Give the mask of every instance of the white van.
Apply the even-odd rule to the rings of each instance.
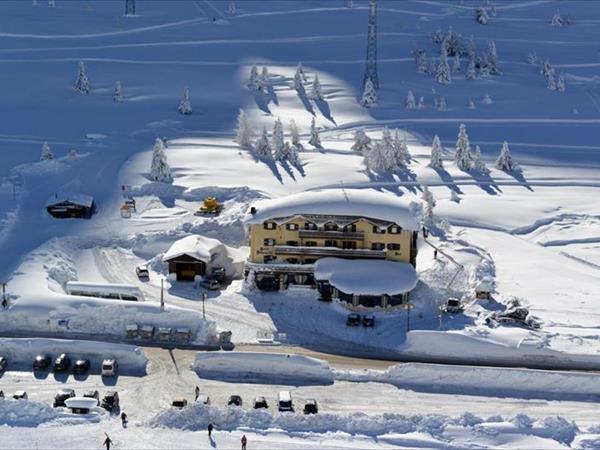
[[[281,412],[294,412],[292,397],[290,391],[280,391],[278,395],[278,410]]]
[[[117,361],[114,359],[104,359],[102,363],[101,370],[101,376],[104,377],[113,377],[117,375],[118,367]]]
[[[145,300],[140,288],[134,285],[121,284],[101,283],[70,281],[66,285],[66,290],[67,294],[77,296],[92,297],[111,300],[136,301],[143,301]]]

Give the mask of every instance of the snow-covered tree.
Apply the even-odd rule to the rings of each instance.
[[[557,86],[556,81],[553,75],[550,75],[546,77],[547,84],[547,88],[550,90],[557,90]]]
[[[438,108],[437,106],[438,111],[443,112],[447,111],[447,105],[445,97],[441,97],[440,101],[439,99]]]
[[[549,60],[550,59],[546,59],[540,66],[540,74],[543,76],[547,78],[551,76],[554,77],[554,69]]]
[[[551,25],[557,27],[562,27],[568,24],[568,20],[564,19],[561,15],[560,11],[557,9],[553,16],[551,21]]]
[[[490,70],[488,65],[485,62],[480,65],[479,76],[481,78],[488,78],[490,75]]]
[[[473,36],[471,34],[467,48],[466,52],[469,59],[469,60],[473,60],[476,66],[479,64],[479,54],[478,52],[476,43]]]
[[[286,140],[285,144],[284,149],[287,156],[287,160],[291,165],[295,166],[299,166],[300,162],[298,150],[301,146],[300,144],[296,145],[291,145]]]
[[[315,74],[310,94],[310,98],[314,100],[323,100],[324,98],[321,85],[319,79],[318,74]]]
[[[86,74],[84,62],[80,60],[78,67],[78,75],[76,81],[74,85],[74,89],[77,93],[82,94],[90,94],[90,84],[88,78]]]
[[[429,190],[427,185],[423,185],[423,188],[421,198],[424,202],[430,204],[435,207],[436,206],[436,202],[434,197],[430,190]]]
[[[399,130],[395,129],[393,136],[392,145],[393,151],[392,166],[405,166],[411,162],[411,158],[405,135],[402,139],[400,136]]]
[[[507,143],[505,140],[501,149],[500,154],[496,162],[496,168],[508,172],[519,170],[519,165],[513,159]]]
[[[469,98],[468,105],[468,109],[476,109],[475,104],[471,98]]]
[[[477,75],[476,72],[475,60],[473,59],[469,59],[469,61],[465,75],[466,79],[475,79]]]
[[[68,155],[68,159],[71,161],[75,161],[78,157],[78,153],[76,149],[70,149]]]
[[[236,14],[237,10],[236,6],[236,2],[234,0],[230,0],[229,4],[228,5],[228,12],[231,16],[232,15]]]
[[[296,70],[294,77],[294,87],[297,92],[301,95],[305,95],[306,94],[304,85],[304,81],[301,73],[297,71]]]
[[[564,78],[564,74],[562,73],[560,73],[557,80],[556,86],[556,90],[561,93],[564,93],[566,89],[565,79]]]
[[[265,157],[269,158],[272,157],[272,153],[270,144],[266,127],[263,128],[261,135],[257,141],[255,145],[255,154],[259,157]]]
[[[123,101],[122,90],[121,82],[116,80],[113,92],[113,100],[116,102],[121,102]]]
[[[417,106],[417,109],[421,110],[425,109],[425,101],[423,96],[420,96]]]
[[[416,107],[414,94],[413,94],[412,90],[409,90],[407,94],[406,103],[405,102],[407,110],[414,110]]]
[[[485,64],[488,68],[490,74],[495,75],[501,74],[500,73],[496,46],[494,41],[490,41],[488,45],[488,49],[485,56]]]
[[[477,7],[475,10],[476,21],[480,24],[485,25],[489,22],[489,16],[485,7]]]
[[[243,109],[240,109],[237,117],[236,136],[236,141],[240,147],[245,147],[247,148],[251,146],[252,136],[252,131],[247,114]]]
[[[442,149],[441,142],[439,136],[435,135],[432,144],[431,151],[431,155],[430,159],[429,166],[435,169],[439,169],[443,168]]]
[[[270,81],[270,75],[266,66],[263,66],[260,77],[260,82],[262,87],[266,87],[269,85]]]
[[[301,145],[299,133],[296,123],[294,119],[291,119],[289,123],[289,128],[291,140],[291,142],[293,146],[297,146]]]
[[[436,204],[435,200],[431,192],[424,184],[423,189],[422,198],[425,204],[423,210],[423,225],[426,227],[431,227],[435,225],[434,209]]]
[[[366,134],[364,130],[359,129],[354,132],[354,142],[351,148],[354,151],[362,153],[363,155],[367,153],[371,148],[372,139]]]
[[[482,158],[480,147],[476,145],[472,155],[472,169],[475,171],[482,173],[487,173],[489,172]]]
[[[273,153],[274,159],[285,159],[284,150],[284,146],[285,144],[284,139],[284,135],[283,126],[281,121],[278,117],[274,124],[271,140],[272,145],[271,146]]]
[[[310,135],[309,144],[313,145],[315,147],[321,147],[321,143],[318,129],[316,126],[315,118],[313,117],[311,122],[310,131]]]
[[[364,86],[364,90],[360,104],[366,108],[369,108],[373,106],[377,103],[377,93],[372,82],[370,78],[367,78]]]
[[[435,32],[430,35],[431,40],[436,44],[441,44],[443,41],[445,37],[445,36],[441,29],[439,27]]]
[[[528,64],[535,66],[539,63],[537,55],[535,51],[533,51],[528,53],[527,60]]]
[[[466,130],[466,126],[460,123],[458,137],[456,144],[455,151],[455,161],[459,169],[465,171],[469,171],[472,166],[472,162],[470,145],[468,136]]]
[[[54,155],[49,146],[48,142],[44,142],[42,146],[41,151],[40,161],[45,161],[54,159]]]
[[[308,82],[307,81],[307,77],[306,74],[304,70],[301,62],[299,62],[296,69],[296,73],[300,75],[304,83]]]
[[[415,63],[417,68],[417,73],[424,74],[428,73],[429,68],[425,50],[421,48],[413,50],[413,55],[415,59]]]
[[[171,183],[173,180],[170,167],[167,162],[164,144],[162,139],[157,138],[153,149],[150,176],[153,181],[167,183]]]
[[[488,105],[493,103],[492,99],[488,93],[486,93],[483,98],[481,102],[483,104],[484,104]]]
[[[178,110],[180,114],[185,115],[191,115],[192,113],[192,108],[189,96],[189,91],[188,87],[185,87],[182,94],[182,98],[178,107]]]
[[[261,83],[260,79],[256,65],[253,65],[250,72],[250,76],[246,84],[249,89],[252,90],[256,91],[261,89]]]
[[[452,57],[456,55],[460,55],[464,52],[461,40],[463,39],[458,33],[453,30],[452,26],[449,26],[448,30],[443,40],[446,44],[447,52],[448,56]]]
[[[462,69],[461,66],[460,57],[458,53],[454,56],[452,70],[455,73],[460,73]]]
[[[375,141],[372,149],[367,154],[365,157],[365,163],[368,169],[375,172],[380,173],[385,173],[388,169],[388,163],[387,159],[385,155],[387,151],[384,148],[384,144],[380,141]]]
[[[447,46],[443,42],[441,49],[441,53],[439,62],[436,71],[436,81],[441,84],[445,85],[451,83],[451,74],[449,65],[448,61]]]

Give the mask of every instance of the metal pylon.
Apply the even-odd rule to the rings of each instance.
[[[368,25],[368,36],[366,60],[365,72],[363,82],[363,88],[367,79],[370,79],[375,88],[379,87],[377,67],[377,0],[370,0],[370,7]]]
[[[125,15],[135,15],[135,0],[125,0]]]

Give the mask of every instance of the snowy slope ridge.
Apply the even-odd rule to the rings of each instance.
[[[439,415],[420,415],[410,416],[398,414],[368,415],[359,412],[343,415],[336,415],[325,413],[314,415],[291,414],[287,413],[277,414],[259,410],[246,410],[235,407],[223,408],[209,407],[196,403],[182,409],[168,409],[149,420],[148,425],[152,427],[174,428],[189,431],[205,430],[208,424],[212,423],[217,430],[234,430],[240,428],[252,430],[281,430],[287,433],[342,433],[380,437],[394,434],[403,435],[418,433],[424,435],[411,437],[422,444],[413,447],[438,448],[448,448],[441,443],[448,440],[455,433],[467,432],[473,435],[483,433],[498,434],[500,429],[506,434],[529,435],[566,444],[571,444],[579,430],[577,426],[561,417],[550,417],[536,421],[524,415],[506,421],[501,417],[494,417],[486,420],[469,413],[455,418]],[[423,446],[424,436],[432,436],[442,442],[431,442]],[[556,444],[538,442],[538,448],[554,448]],[[402,440],[397,441],[402,447]]]
[[[550,398],[575,399],[590,401],[600,398],[600,376],[594,373],[583,373],[507,368],[441,365],[414,363],[406,363],[393,366],[385,371],[346,371],[334,370],[335,381],[376,382],[388,383],[403,389],[413,389],[418,391],[481,395],[500,397]]]
[[[333,384],[333,378],[331,370],[325,361],[301,355],[251,352],[210,352],[208,353],[198,353],[192,367],[200,377],[205,378],[251,383],[265,383],[298,385],[321,384]]]

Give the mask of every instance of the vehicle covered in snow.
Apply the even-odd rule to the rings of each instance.
[[[97,403],[98,403],[100,399],[98,390],[92,390],[85,392],[83,396],[85,398],[91,398],[95,399]]]
[[[83,397],[74,397],[65,400],[65,406],[70,409],[73,414],[87,414],[98,405],[96,399]]]
[[[69,388],[65,388],[58,391],[54,398],[53,405],[54,408],[66,406],[65,401],[70,398],[72,398],[76,395],[74,390]]]
[[[221,284],[216,279],[210,278],[206,278],[200,282],[200,287],[207,290],[217,290],[221,288]]]
[[[117,375],[118,369],[118,364],[116,360],[111,358],[109,359],[104,359],[101,366],[101,376],[104,377],[113,377]]]
[[[104,396],[101,402],[101,407],[108,411],[112,413],[118,410],[120,405],[119,397],[118,392],[114,391],[108,391]]]
[[[66,285],[66,290],[69,295],[91,297],[112,300],[137,301],[145,301],[143,294],[138,286],[125,284],[109,283],[97,283],[89,282],[69,281]]]
[[[136,267],[136,273],[137,277],[141,279],[145,279],[149,278],[149,270],[147,265],[145,264],[141,264]]]
[[[513,306],[502,312],[494,312],[488,315],[485,319],[486,324],[490,326],[507,325],[513,325],[524,326],[535,329],[540,328],[541,325],[540,320],[530,314],[528,308],[518,305],[520,306]]]
[[[73,373],[76,374],[84,374],[88,372],[91,366],[90,363],[91,362],[87,359],[77,359],[74,364],[73,367]]]
[[[241,407],[242,405],[242,400],[241,396],[237,395],[231,395],[229,398],[227,405],[230,406],[236,406]]]
[[[456,314],[462,312],[464,309],[464,307],[460,300],[455,298],[449,298],[443,306],[442,309],[445,312],[449,314]]]
[[[348,326],[359,326],[361,323],[361,315],[356,313],[351,313],[347,315],[346,324]]]
[[[303,409],[303,413],[306,414],[317,414],[318,412],[318,405],[315,399],[309,399],[305,401],[305,404]]]
[[[65,372],[69,369],[70,365],[70,359],[66,353],[62,353],[55,359],[54,363],[53,368],[55,372]]]
[[[33,370],[47,370],[49,369],[52,362],[51,356],[47,354],[41,354],[36,356],[33,362]]]
[[[254,403],[253,408],[256,409],[268,409],[268,404],[265,398],[266,397],[261,396],[254,398]]]
[[[294,407],[292,397],[290,391],[280,391],[278,395],[278,410],[281,412],[294,412]]]
[[[208,395],[200,393],[197,398],[196,401],[198,403],[205,405],[210,405],[211,403],[210,397]]]
[[[375,316],[372,314],[365,314],[362,319],[362,323],[363,327],[367,327],[371,328],[375,326]]]

